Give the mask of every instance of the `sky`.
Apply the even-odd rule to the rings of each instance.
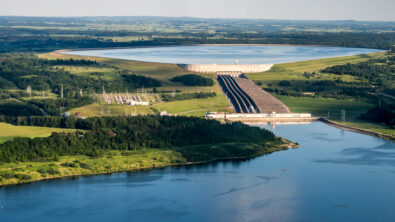
[[[352,20],[375,21],[395,21],[395,0],[0,0],[0,15],[39,16],[161,16],[182,17],[180,16],[211,18],[243,18],[266,19],[307,20]]]

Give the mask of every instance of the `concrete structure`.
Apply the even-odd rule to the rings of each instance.
[[[206,114],[206,118],[209,119],[219,119],[228,120],[232,122],[234,121],[251,122],[297,122],[312,121],[317,119],[313,117],[308,113],[251,113],[233,113],[235,114],[225,113],[211,112]]]
[[[218,81],[222,88],[224,92],[232,104],[236,113],[242,113],[291,113],[287,106],[286,106],[280,101],[262,89],[249,79],[241,77],[233,77],[230,75],[218,75]]]
[[[229,74],[236,73],[254,73],[267,71],[274,65],[272,64],[178,64],[178,66],[187,70],[195,72],[210,73],[216,73],[220,72],[224,73],[224,72]]]

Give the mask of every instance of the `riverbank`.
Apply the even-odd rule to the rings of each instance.
[[[5,163],[0,163],[0,186],[23,184],[37,181],[48,180],[80,176],[86,176],[124,172],[132,172],[147,169],[161,168],[171,166],[175,166],[197,164],[202,164],[224,160],[239,160],[248,159],[286,149],[298,148],[298,144],[282,138],[282,144],[268,144],[264,146],[260,144],[238,144],[234,143],[201,145],[175,149],[144,149],[136,151],[107,151],[102,157],[94,158],[82,155],[70,156],[61,156],[58,161],[40,162],[27,162]],[[182,154],[182,149],[202,149],[203,147],[207,149],[220,151],[224,148],[250,149],[256,151],[244,156],[228,156],[224,155],[216,158],[210,158],[204,155],[200,158],[207,158],[207,160],[193,161],[188,161],[188,157]]]
[[[318,120],[328,125],[341,129],[347,130],[353,132],[374,136],[385,139],[390,141],[395,142],[395,136],[386,134],[385,133],[377,132],[370,130],[356,127],[350,126],[350,124],[343,123],[339,123],[334,121],[329,120],[325,118],[319,118]]]

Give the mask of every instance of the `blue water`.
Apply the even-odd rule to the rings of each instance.
[[[318,122],[307,125],[277,125],[274,130],[270,125],[260,125],[273,131],[278,135],[299,142],[300,148],[278,152],[246,161],[230,161],[203,165],[172,167],[132,173],[124,173],[38,182],[25,185],[0,188],[0,221],[58,222],[83,221],[239,221],[345,221],[349,222],[376,221],[395,221],[395,144],[375,137],[340,130]]]
[[[363,54],[382,51],[383,50],[356,48],[332,47],[298,46],[258,46],[254,45],[234,46],[225,45],[223,46],[183,46],[161,47],[132,48],[126,49],[87,50],[85,51],[73,51],[65,52],[65,54],[69,54],[87,56],[93,56],[122,59],[164,63],[187,64],[234,64],[236,59],[242,64],[273,64],[300,61],[343,56]]]

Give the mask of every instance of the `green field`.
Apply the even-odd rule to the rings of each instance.
[[[8,140],[11,140],[16,137],[28,137],[32,138],[37,137],[46,137],[50,136],[53,132],[73,132],[76,130],[70,129],[51,128],[45,127],[21,126],[16,126],[6,123],[0,122],[0,143],[4,142]]]

